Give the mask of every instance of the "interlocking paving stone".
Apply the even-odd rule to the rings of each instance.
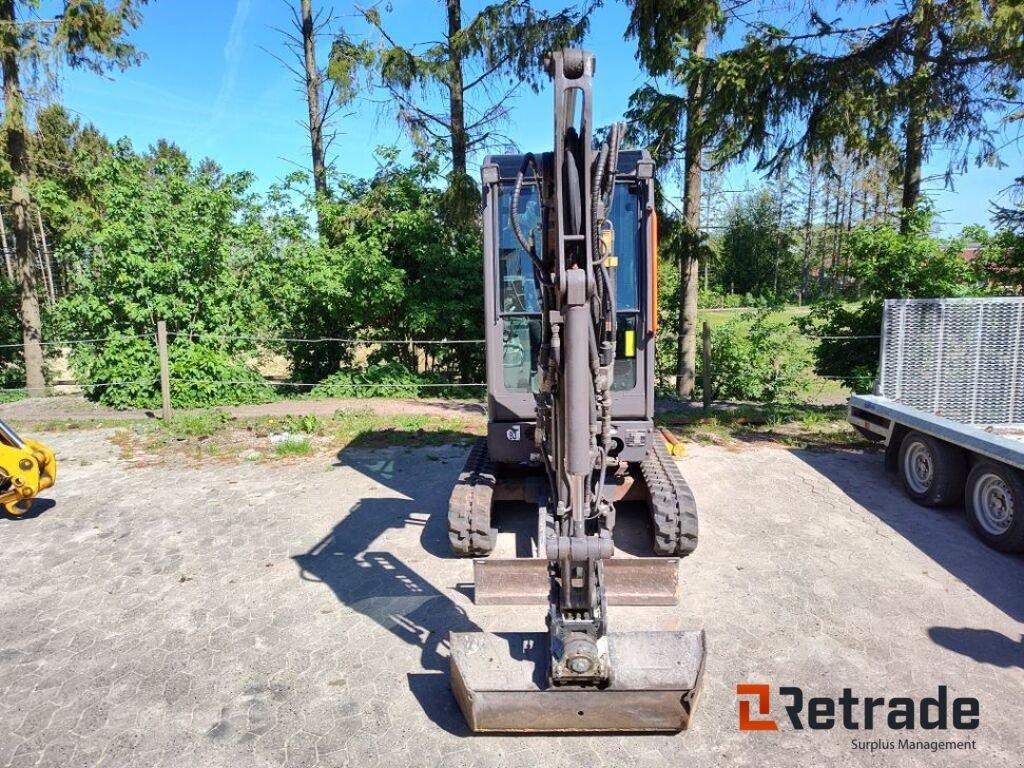
[[[923,510],[906,501],[876,454],[692,446],[680,465],[695,490],[701,514],[701,546],[681,567],[682,601],[676,608],[612,608],[614,628],[706,628],[709,646],[704,692],[690,732],[674,735],[486,737],[469,735],[447,685],[447,633],[451,630],[542,630],[543,608],[475,607],[463,587],[472,580],[471,562],[448,558],[445,514],[448,492],[465,456],[465,447],[341,451],[299,460],[264,463],[185,459],[123,460],[101,430],[38,436],[56,448],[60,477],[38,515],[0,522],[0,766],[553,766],[694,766],[788,764],[1020,765],[1024,742],[1019,715],[1024,673],[1024,559],[988,551],[971,533],[959,510]],[[737,682],[801,685],[809,695],[838,695],[845,686],[864,696],[932,695],[939,683],[982,700],[976,752],[866,754],[849,746],[863,731],[744,733],[737,731]],[[624,509],[622,526],[644,526],[642,518]],[[514,552],[514,532],[505,531],[498,548]]]

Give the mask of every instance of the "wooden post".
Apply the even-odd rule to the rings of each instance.
[[[703,405],[705,411],[710,411],[712,400],[711,352],[711,333],[709,323],[705,320],[702,326],[702,383]]]
[[[171,414],[170,384],[166,326],[165,321],[161,320],[157,324],[157,339],[160,368],[160,377],[163,417],[164,422],[170,421]]]

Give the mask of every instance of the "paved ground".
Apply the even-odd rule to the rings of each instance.
[[[1016,765],[1022,764],[1021,693],[1024,687],[1024,560],[989,552],[969,533],[960,513],[923,511],[904,500],[874,454],[789,452],[776,447],[719,448],[692,446],[682,464],[702,508],[702,541],[697,553],[682,565],[684,598],[680,608],[612,609],[614,627],[706,628],[709,646],[704,694],[690,732],[674,736],[476,737],[468,735],[448,689],[445,638],[449,629],[542,629],[541,611],[475,607],[458,587],[471,579],[470,563],[446,558],[445,501],[465,448],[359,451],[270,464],[214,462],[202,467],[120,459],[97,431],[42,436],[59,452],[60,476],[50,504],[31,518],[0,522],[0,766],[520,766],[908,765]],[[735,684],[742,682],[800,685],[810,695],[837,695],[847,686],[860,696],[928,696],[941,684],[981,701],[981,728],[970,733],[978,748],[968,753],[868,752],[850,746],[865,731],[738,732]],[[893,739],[901,734],[881,729],[872,738]],[[919,730],[911,738],[937,738]]]

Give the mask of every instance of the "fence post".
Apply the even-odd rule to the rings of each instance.
[[[703,405],[704,411],[710,411],[712,400],[712,386],[710,346],[711,346],[711,335],[709,323],[705,319],[702,326],[702,383]]]
[[[166,423],[171,417],[171,409],[169,367],[166,326],[165,321],[159,320],[157,324],[157,339],[160,369],[160,378],[163,418]]]

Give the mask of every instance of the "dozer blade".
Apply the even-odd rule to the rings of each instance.
[[[547,633],[451,633],[451,685],[469,727],[476,732],[637,732],[650,731],[675,732],[687,727],[701,690],[705,650],[704,631],[642,631],[609,633],[609,650],[614,680],[605,689],[556,687],[548,685]]]
[[[678,558],[611,558],[604,560],[605,591],[609,605],[629,606],[678,605]],[[547,605],[549,596],[548,560],[535,558],[499,559],[492,558],[474,560],[474,603],[478,605]]]

